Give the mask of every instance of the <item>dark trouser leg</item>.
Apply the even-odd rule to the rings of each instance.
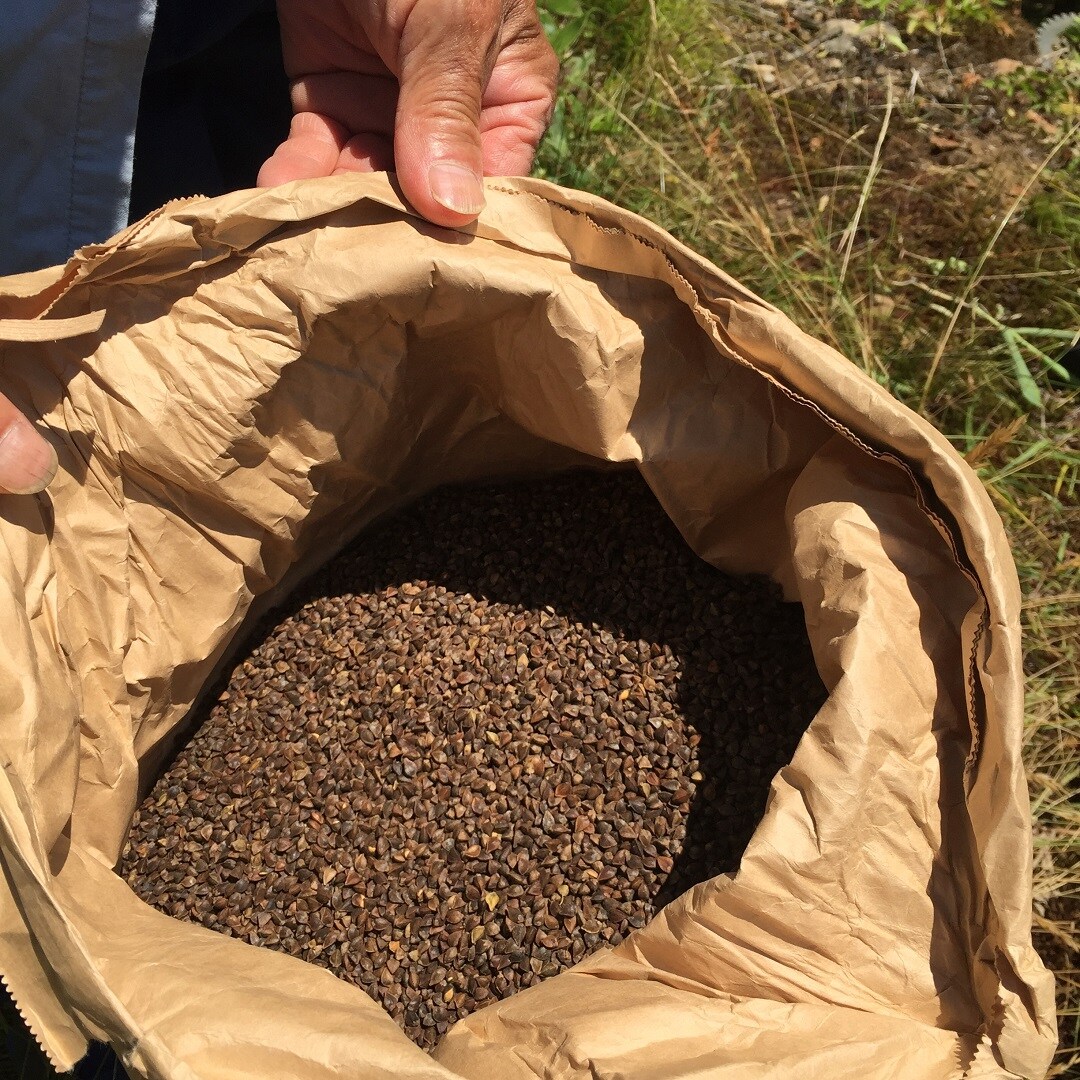
[[[140,96],[129,220],[136,220],[171,199],[193,195],[211,196],[254,185],[260,165],[287,135],[291,111],[282,60],[276,11],[272,0],[243,0],[207,3],[194,0],[161,0]]]

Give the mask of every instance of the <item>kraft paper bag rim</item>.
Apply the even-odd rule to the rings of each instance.
[[[487,274],[463,255],[470,242],[517,260],[522,275],[549,267],[553,280],[619,281],[651,298],[657,283],[669,291],[672,319],[692,315],[695,327],[725,364],[745,371],[738,385],[762,387],[761,398],[814,452],[787,497],[789,527],[803,545],[783,584],[811,610],[818,585],[809,567],[865,558],[863,570],[902,593],[922,572],[914,559],[901,574],[875,547],[860,553],[851,530],[864,489],[883,520],[900,522],[914,500],[928,530],[907,546],[941,544],[935,572],[949,562],[956,582],[937,615],[967,643],[962,671],[954,675],[970,746],[949,788],[963,795],[961,812],[976,905],[986,914],[970,946],[968,978],[983,1019],[940,1039],[933,1029],[869,1012],[837,983],[832,1005],[802,1003],[793,989],[782,1020],[766,1003],[709,987],[697,961],[716,947],[718,964],[743,962],[718,941],[773,871],[758,857],[791,807],[791,774],[774,782],[774,802],[738,876],[694,889],[623,946],[461,1022],[432,1060],[408,1043],[374,1005],[363,1020],[381,1055],[362,1075],[443,1076],[571,1075],[541,1048],[566,1025],[567,1002],[582,1020],[577,1033],[602,1076],[626,1067],[612,1034],[626,1035],[613,1013],[643,1009],[699,1050],[723,1030],[784,1031],[814,1048],[812,1032],[824,1022],[864,1040],[880,1058],[859,1075],[891,1075],[900,1054],[922,1054],[932,1076],[1043,1075],[1053,1045],[1053,993],[1030,940],[1030,825],[1021,757],[1022,696],[1018,586],[1006,538],[992,504],[973,472],[940,434],[828,347],[802,333],[777,310],[649,222],[591,196],[532,180],[489,180],[487,207],[476,224],[456,232],[436,229],[409,212],[390,177],[340,177],[169,205],[105,244],[80,250],[66,266],[0,281],[0,380],[12,369],[32,406],[54,374],[26,375],[35,346],[83,376],[108,380],[126,332],[109,322],[123,298],[172,288],[181,321],[187,278],[218,287],[208,269],[237,274],[248,258],[266,258],[283,282],[302,277],[303,254],[336,230],[348,231],[364,255],[361,237],[402,244],[402,277],[409,257],[445,259],[447,272]],[[100,909],[108,895],[121,910],[128,890],[112,872],[110,854],[82,841],[77,823],[70,852],[42,842],[40,796],[23,784],[20,760],[9,744],[0,781],[0,848],[8,884],[0,893],[0,967],[29,1023],[60,1065],[71,1065],[91,1037],[110,1037],[127,1050],[130,1067],[153,1076],[241,1076],[236,1063],[215,1071],[221,1046],[181,1048],[166,1025],[148,1031],[133,1012],[132,975],[108,968],[110,941],[123,933]],[[60,695],[61,659],[30,639],[44,627],[39,612],[6,614],[0,669],[17,661],[36,665],[16,695],[0,681],[0,700],[21,716],[37,708],[37,730],[45,734],[50,704],[77,717],[79,704]],[[687,463],[645,456],[630,431],[615,424],[611,441],[565,448],[594,456],[635,461],[698,553],[723,564],[728,542],[686,517]],[[62,536],[46,544],[19,531],[41,515],[13,507],[2,522],[12,566],[2,571],[15,604],[37,578],[50,557],[63,564]],[[84,537],[111,513],[84,485],[59,483],[57,495]],[[97,459],[123,471],[137,463],[120,427],[98,433]],[[350,1075],[334,1054],[303,1044],[297,1077]],[[802,1075],[847,1075],[838,1047],[825,1041]],[[59,398],[39,412],[56,432],[78,420],[75,398]],[[327,975],[310,983],[348,1012],[357,994]],[[719,1020],[687,1019],[687,997],[704,993]],[[250,1055],[274,1038],[251,1022],[243,1044]],[[730,1075],[763,1076],[732,1050]],[[845,512],[832,518],[821,507],[825,491]],[[605,316],[601,292],[580,301]],[[292,972],[295,962],[277,956],[266,964]],[[319,283],[331,291],[341,283],[326,274]],[[165,927],[147,908],[147,926]],[[643,1049],[633,1061],[653,1068]]]

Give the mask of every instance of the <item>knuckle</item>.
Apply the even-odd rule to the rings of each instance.
[[[450,93],[432,97],[426,102],[417,102],[417,114],[423,118],[423,126],[427,131],[448,133],[473,132],[477,129],[478,110],[475,103],[465,100],[464,96]]]

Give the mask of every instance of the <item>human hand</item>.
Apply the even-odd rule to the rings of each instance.
[[[481,176],[527,174],[553,105],[559,65],[538,21],[534,0],[278,0],[285,67],[291,81],[294,116],[289,136],[259,170],[260,187],[340,172],[395,169],[404,194],[419,213],[438,225],[457,226],[473,220],[484,205]]]
[[[57,458],[54,450],[6,397],[0,394],[0,493],[30,494],[42,491],[52,479],[57,470]]]

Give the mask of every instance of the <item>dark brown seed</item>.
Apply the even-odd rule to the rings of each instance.
[[[563,970],[598,947],[615,945],[687,887],[733,868],[763,808],[770,778],[786,760],[824,696],[806,641],[802,615],[762,579],[729,579],[693,556],[636,474],[571,475],[532,485],[440,490],[367,534],[305,584],[288,607],[266,619],[196,732],[136,814],[121,869],[139,896],[168,913],[329,968],[373,995],[420,1045],[430,1049],[452,1023],[472,1010]]]

